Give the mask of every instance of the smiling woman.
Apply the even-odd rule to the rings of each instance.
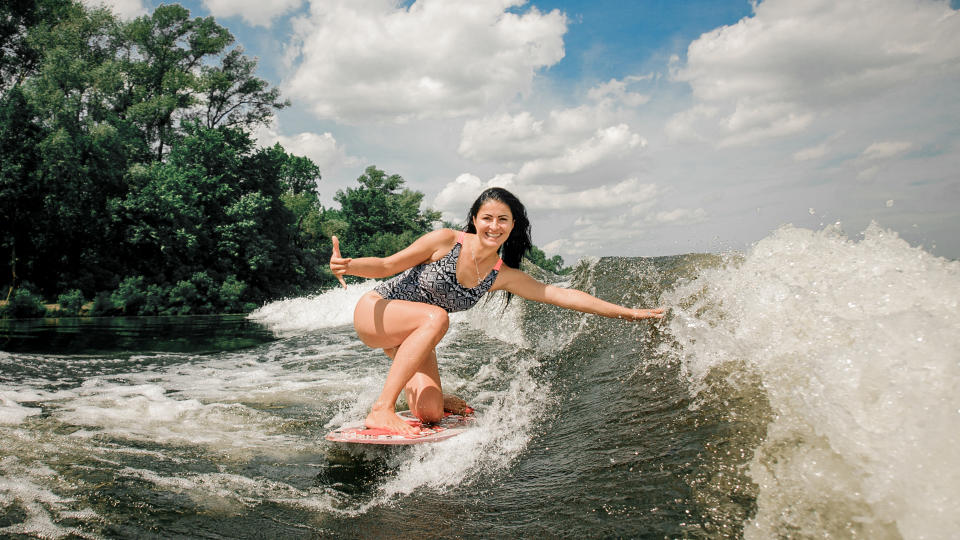
[[[405,249],[388,257],[343,258],[339,251],[339,240],[334,236],[330,268],[346,287],[343,275],[381,278],[404,272],[364,295],[355,307],[354,326],[359,337],[368,346],[382,349],[393,361],[382,391],[365,420],[367,428],[388,430],[401,434],[414,434],[419,430],[400,419],[393,410],[401,390],[405,390],[410,409],[424,424],[440,421],[445,410],[457,413],[466,406],[462,399],[443,395],[435,349],[449,327],[448,313],[469,309],[490,290],[501,290],[535,301],[608,317],[635,320],[663,317],[663,309],[634,309],[606,302],[581,291],[543,284],[517,269],[524,254],[530,247],[530,226],[524,206],[513,194],[501,188],[490,188],[482,193],[471,206],[465,231],[441,229],[422,236]]]

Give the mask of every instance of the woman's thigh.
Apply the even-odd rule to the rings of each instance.
[[[437,334],[437,341],[446,332],[449,322],[448,314],[441,308],[428,304],[399,300],[385,300],[373,291],[364,295],[357,304],[354,315],[354,325],[358,335],[363,342],[370,347],[387,349],[399,347],[411,333],[421,328],[428,327]]]

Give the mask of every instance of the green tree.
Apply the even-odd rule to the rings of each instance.
[[[197,84],[198,93],[203,97],[203,108],[201,112],[196,113],[194,117],[202,120],[207,128],[224,127],[250,127],[260,124],[267,124],[273,116],[274,111],[290,106],[290,101],[280,99],[279,89],[269,87],[268,83],[254,75],[257,65],[256,60],[243,55],[243,48],[236,48],[226,54],[219,65],[204,65]]]
[[[31,40],[31,30],[37,28],[54,24],[71,12],[82,8],[78,2],[70,0],[6,0],[0,4],[0,89],[8,89],[20,85],[26,77],[34,73],[43,56],[43,48]]]
[[[19,87],[15,87],[0,99],[0,163],[0,224],[0,248],[3,254],[3,261],[9,265],[9,287],[4,296],[8,299],[19,282],[18,261],[26,261],[26,271],[29,276],[31,263],[36,255],[41,237],[34,223],[42,218],[42,210],[44,206],[42,186],[37,180],[37,173],[41,159],[38,146],[43,136],[42,129],[35,120],[35,114],[32,107]]]
[[[415,238],[431,230],[433,222],[439,220],[440,213],[429,209],[421,212],[420,208],[424,194],[403,187],[405,180],[397,174],[387,176],[385,172],[370,165],[358,179],[361,187],[339,190],[334,198],[342,207],[333,217],[348,224],[341,242],[342,251],[352,256],[385,255],[381,250],[388,246],[398,246],[398,238],[404,235],[408,238]]]
[[[223,54],[234,38],[211,18],[193,18],[179,5],[163,5],[151,14],[123,24],[105,9],[90,9],[75,0],[13,0],[0,5],[0,243],[0,258],[9,269],[0,274],[7,296],[25,279],[37,284],[35,290],[50,298],[70,289],[97,300],[100,314],[121,309],[155,314],[171,303],[194,310],[227,309],[317,286],[325,279],[320,258],[328,245],[317,187],[321,172],[309,159],[288,155],[280,146],[257,150],[247,130],[270,119],[273,110],[287,105],[267,83],[253,75],[257,64],[238,49]],[[187,303],[191,286],[197,291],[196,302]]]
[[[318,284],[320,263],[312,252],[297,244],[297,218],[284,201],[292,192],[286,185],[284,173],[288,162],[295,159],[278,146],[256,150],[248,133],[232,128],[210,129],[197,124],[188,124],[182,139],[173,144],[168,161],[135,171],[133,183],[127,196],[114,202],[115,218],[132,250],[131,259],[136,262],[136,273],[147,276],[149,281],[175,283],[189,279],[198,272],[207,271],[218,281],[230,274],[250,287],[248,291],[257,301]]]
[[[570,273],[572,269],[563,265],[563,260],[558,254],[548,259],[543,251],[539,248],[532,245],[526,256],[528,260],[542,269],[547,270],[556,274],[565,274]]]
[[[162,160],[165,148],[171,143],[176,125],[176,115],[197,104],[196,89],[201,85],[197,79],[202,63],[210,57],[220,54],[234,39],[227,29],[217,24],[212,17],[190,19],[190,12],[181,5],[160,5],[152,14],[141,16],[122,27],[121,36],[127,48],[124,63],[128,81],[125,94],[127,115],[141,127],[148,143],[154,147],[157,161]]]

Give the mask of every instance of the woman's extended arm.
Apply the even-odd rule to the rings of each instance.
[[[612,318],[620,318],[632,320],[637,320],[651,318],[662,318],[664,313],[663,308],[645,309],[634,309],[607,302],[577,289],[569,289],[561,288],[539,282],[523,272],[509,267],[503,267],[494,288],[505,290],[530,300],[554,305],[565,308]]]
[[[370,278],[381,278],[391,276],[419,264],[437,259],[449,251],[454,243],[454,232],[448,229],[442,229],[427,233],[399,252],[384,258],[378,257],[345,258],[340,255],[339,241],[336,236],[332,237],[333,249],[329,264],[332,272],[340,282],[342,286],[346,288],[343,276],[348,275]]]

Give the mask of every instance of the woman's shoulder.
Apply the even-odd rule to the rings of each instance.
[[[442,229],[437,229],[425,234],[423,238],[443,244],[454,244],[459,237],[461,231],[448,228],[440,228]]]
[[[458,238],[459,232],[452,229],[442,228],[427,233],[420,237],[415,243],[427,247],[432,251],[438,252],[440,257],[447,253],[454,246]],[[435,255],[430,258],[435,260],[439,256]]]

